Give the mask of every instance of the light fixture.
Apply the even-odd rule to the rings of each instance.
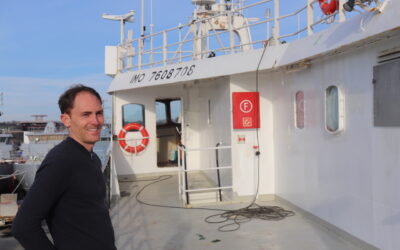
[[[355,0],[348,0],[347,2],[343,4],[343,8],[348,12],[349,12],[353,11],[355,3]]]

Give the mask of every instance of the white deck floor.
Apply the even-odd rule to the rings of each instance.
[[[135,199],[136,194],[142,187],[151,182],[124,182],[120,184],[122,191],[130,192],[129,196],[123,197],[111,208],[111,215],[114,226],[118,250],[194,250],[207,249],[286,250],[358,250],[362,249],[319,224],[307,218],[297,211],[295,216],[288,217],[280,221],[271,221],[255,220],[242,224],[239,230],[232,232],[218,232],[219,224],[209,224],[204,221],[205,217],[217,213],[216,211],[209,211],[190,209],[175,209],[154,207],[140,204]],[[177,177],[172,178],[152,185],[145,189],[140,196],[142,200],[148,203],[181,206],[183,202],[178,198]],[[24,249],[11,237],[1,237],[0,242],[0,249],[11,250],[19,250]],[[233,209],[245,207],[246,203],[207,206],[212,208]],[[289,209],[276,201],[256,202],[261,205],[277,205]],[[145,177],[148,179],[153,177]]]
[[[296,211],[296,216],[288,217],[280,221],[265,221],[255,219],[249,222],[242,224],[239,230],[232,232],[218,232],[219,224],[209,224],[204,221],[205,217],[218,212],[212,211],[185,209],[187,210],[154,207],[140,204],[135,199],[136,193],[146,184],[151,182],[125,182],[120,184],[121,190],[130,192],[130,196],[122,197],[111,210],[111,214],[115,231],[118,249],[123,250],[137,249],[144,250],[154,250],[163,249],[168,250],[191,249],[244,249],[249,250],[253,249],[278,250],[328,250],[349,250],[362,249],[353,243],[339,236],[325,227],[311,220]],[[181,206],[182,202],[178,196],[177,176],[170,179],[151,185],[142,192],[140,196],[142,200],[148,203]],[[208,207],[227,209],[235,209],[245,207],[246,203],[215,205]],[[286,207],[276,201],[256,202],[260,205],[276,205]],[[219,240],[217,243],[212,241]],[[148,179],[152,177],[141,178]]]

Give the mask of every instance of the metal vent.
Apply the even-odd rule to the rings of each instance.
[[[379,54],[377,60],[378,58],[378,63],[383,63],[395,60],[400,59],[400,46],[399,46],[397,47],[396,47],[382,51]]]

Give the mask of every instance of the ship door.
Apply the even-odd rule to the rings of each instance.
[[[156,101],[156,125],[157,147],[157,166],[161,168],[162,167],[176,167],[178,162],[178,148],[177,148],[181,141],[181,133],[182,129],[181,122],[181,109],[182,111],[181,103],[181,99],[160,99]]]

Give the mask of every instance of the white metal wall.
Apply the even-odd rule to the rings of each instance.
[[[276,194],[365,241],[380,248],[393,250],[400,249],[400,197],[398,193],[400,186],[400,128],[381,128],[373,126],[373,97],[372,72],[379,51],[394,47],[399,44],[400,38],[385,41],[362,48],[355,48],[350,52],[313,61],[311,68],[296,73],[278,72],[269,74],[261,80],[266,87],[260,95],[270,96],[273,107],[273,133],[275,157],[275,180]],[[325,132],[324,115],[325,104],[324,95],[325,88],[332,84],[336,85],[343,91],[345,98],[345,131],[337,136]],[[294,95],[299,89],[305,92],[305,128],[300,130],[294,127]],[[262,120],[262,125],[267,121]]]
[[[144,151],[140,152],[138,155],[127,153],[121,149],[117,142],[114,143],[114,153],[118,175],[123,175],[169,171],[177,170],[174,168],[157,168],[157,159],[156,126],[155,99],[172,98],[182,98],[183,114],[182,130],[183,134],[183,142],[187,148],[212,147],[218,142],[222,142],[226,145],[230,145],[230,133],[229,84],[227,78],[218,78],[218,79],[198,81],[172,85],[142,88],[124,91],[115,93],[114,113],[116,126],[113,133],[117,136],[122,127],[122,105],[130,103],[136,103],[145,105],[145,126],[150,136],[150,140],[149,144]],[[189,168],[194,169],[215,167],[215,152],[211,151],[206,154],[197,151],[188,153],[187,159]],[[221,158],[225,163],[229,164],[231,159],[227,152],[221,152]],[[213,180],[216,174],[213,173],[209,175]],[[211,105],[210,110],[208,104],[209,100]],[[231,179],[229,175],[228,181]]]
[[[208,80],[203,80],[199,86],[198,99],[199,103],[199,113],[198,126],[199,142],[197,147],[215,147],[218,142],[222,142],[222,146],[231,146],[231,129],[230,94],[229,81],[229,77],[222,77]],[[216,167],[215,150],[208,150],[206,151],[201,151],[199,155],[200,169],[205,168]],[[224,149],[219,150],[219,160],[220,166],[231,166],[231,151]],[[222,186],[226,186],[231,185],[232,179],[232,174],[230,170],[221,170],[221,180]],[[204,172],[216,185],[217,182],[217,174],[215,170],[209,170]]]
[[[134,103],[143,104],[145,107],[145,127],[148,132],[150,137],[150,141],[146,149],[137,155],[125,152],[119,147],[118,142],[114,142],[113,152],[118,176],[119,175],[123,175],[138,174],[156,172],[171,171],[171,168],[157,168],[157,149],[156,126],[156,120],[155,103],[156,99],[169,98],[179,98],[185,95],[183,85],[170,85],[168,86],[159,87],[156,92],[151,88],[145,88],[115,92],[114,114],[115,124],[113,134],[118,135],[122,127],[122,106],[125,104]],[[140,137],[140,134],[135,136]]]
[[[274,161],[273,132],[273,114],[271,98],[271,94],[267,91],[265,91],[266,87],[260,79],[259,85],[260,97],[260,127],[259,132],[260,154],[259,158],[260,162],[259,171],[258,170],[258,159],[255,155],[256,150],[252,147],[257,145],[257,138],[256,129],[233,129],[231,125],[232,134],[232,140],[233,184],[235,193],[240,196],[250,196],[255,195],[258,175],[260,175],[259,194],[274,194],[275,190]],[[252,92],[256,91],[256,72],[231,76],[231,92]],[[238,143],[238,136],[245,137],[245,143]]]

